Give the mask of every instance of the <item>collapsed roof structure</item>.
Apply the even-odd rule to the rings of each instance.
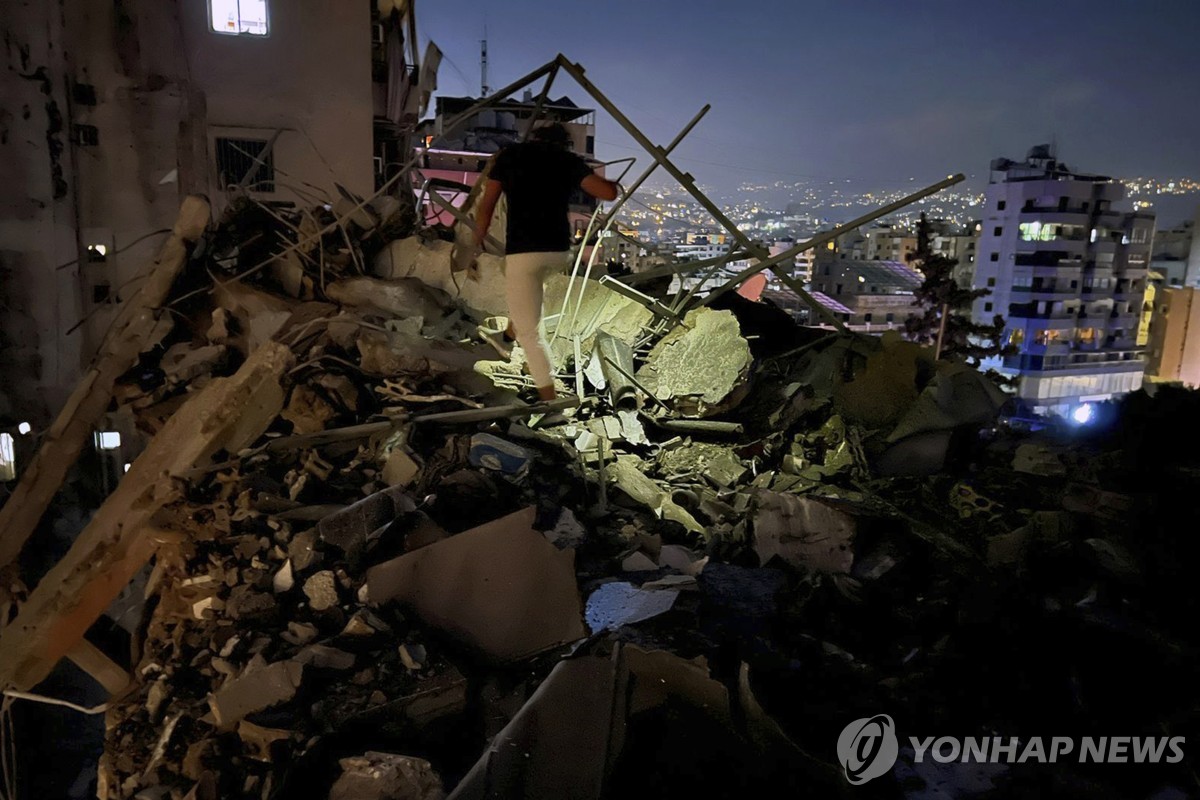
[[[497,355],[476,336],[504,311],[499,241],[472,268],[465,257],[470,206],[451,208],[458,230],[425,230],[388,192],[413,180],[404,169],[372,197],[345,196],[297,212],[242,198],[215,224],[203,198],[187,198],[173,232],[0,515],[0,567],[10,567],[52,503],[70,466],[103,420],[145,447],[63,557],[29,592],[11,571],[0,591],[0,687],[23,699],[65,656],[110,690],[100,798],[371,797],[621,796],[790,787],[824,796],[846,789],[832,748],[842,724],[881,709],[926,725],[972,724],[1023,731],[1043,719],[1034,699],[999,690],[991,697],[959,698],[953,668],[1030,687],[1040,674],[1020,629],[995,632],[1010,619],[1041,626],[1066,617],[1096,647],[1128,634],[1110,615],[1126,607],[1139,559],[1119,526],[1143,508],[1061,451],[1033,445],[981,452],[978,432],[991,426],[1004,396],[980,374],[903,340],[852,335],[786,272],[797,254],[962,180],[956,175],[772,257],[747,237],[669,156],[704,111],[668,146],[655,145],[588,79],[584,69],[562,56],[460,112],[461,121],[542,79],[539,108],[559,75],[570,76],[645,149],[653,162],[592,225],[584,241],[610,226],[621,205],[659,168],[672,175],[737,243],[725,257],[599,280],[582,247],[572,271],[547,285],[551,357],[568,399],[528,406],[521,350]],[[127,665],[87,641],[88,630],[133,579],[146,599]],[[768,268],[827,320],[829,328],[807,328],[730,290]],[[661,295],[654,280],[748,256],[757,263],[708,294]],[[1056,650],[1063,667],[1091,689],[1111,677],[1107,665]],[[983,590],[1030,598],[1037,588],[1055,600],[1000,613]],[[1171,672],[1196,661],[1147,627]],[[946,783],[946,774],[908,760],[893,777]],[[1138,724],[1174,725],[1162,703],[1146,703]],[[999,785],[1029,778],[1016,768],[969,777]],[[1063,565],[1079,580],[1046,579],[1039,557]],[[1087,782],[1066,770],[1054,780]]]

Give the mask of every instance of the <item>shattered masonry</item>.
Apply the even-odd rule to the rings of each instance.
[[[1168,580],[1178,562],[1162,541],[1132,535],[1168,518],[1131,489],[1153,479],[1195,489],[1196,467],[1165,456],[1135,430],[1097,455],[1033,440],[1017,443],[991,430],[1004,395],[983,376],[908,342],[800,327],[778,309],[730,293],[669,316],[610,283],[561,276],[547,286],[548,309],[571,308],[552,331],[552,358],[568,399],[550,407],[525,405],[521,350],[503,359],[476,335],[503,311],[499,260],[485,256],[473,276],[454,271],[452,231],[415,230],[383,199],[296,211],[239,201],[210,229],[166,297],[172,323],[138,329],[139,352],[115,380],[107,420],[145,448],[54,574],[28,594],[0,586],[16,617],[0,634],[0,684],[30,689],[78,640],[125,583],[148,564],[145,615],[126,684],[109,707],[100,798],[448,797],[543,796],[722,795],[788,788],[823,797],[845,786],[831,746],[847,721],[884,710],[918,730],[1030,730],[1067,723],[1186,730],[1180,698],[1116,680],[1153,671],[1170,687],[1195,674],[1197,649],[1181,647],[1197,601]],[[1077,788],[1094,779],[1067,768],[1033,777],[1017,767],[980,779],[999,789],[1031,779]],[[1166,408],[1131,408],[1131,423],[1197,411],[1194,397],[1169,396]],[[1137,700],[1107,716],[1095,699],[1119,686]],[[1101,657],[1134,648],[1144,663]],[[946,775],[913,772],[911,780],[944,783]],[[1159,785],[1187,780],[1183,772],[1161,772]]]

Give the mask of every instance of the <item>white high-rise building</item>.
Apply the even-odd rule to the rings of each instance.
[[[991,322],[997,314],[1006,318],[1004,337],[1018,352],[988,365],[1020,378],[1019,397],[1033,413],[1073,415],[1081,406],[1136,390],[1142,386],[1147,332],[1143,307],[1154,228],[1152,213],[1130,213],[1114,208],[1125,196],[1124,186],[1105,177],[1072,172],[1046,146],[1033,148],[1023,163],[998,158],[992,164],[973,279],[974,288],[988,288],[993,294],[976,301],[972,314],[977,322]]]

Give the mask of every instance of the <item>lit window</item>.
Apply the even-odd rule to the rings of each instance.
[[[16,479],[16,467],[14,441],[13,437],[7,433],[0,433],[0,482],[7,482]]]
[[[119,432],[113,431],[104,431],[100,432],[96,432],[94,436],[95,444],[96,448],[100,450],[113,450],[118,449],[121,445],[121,438]]]
[[[267,0],[209,0],[210,22],[211,30],[218,33],[235,35],[244,34],[263,36],[268,35],[268,19]]]
[[[32,426],[27,422],[21,422],[18,426],[18,432],[22,435],[27,435],[32,431]]]

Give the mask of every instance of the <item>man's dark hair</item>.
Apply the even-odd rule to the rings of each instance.
[[[531,138],[536,141],[563,147],[568,147],[571,143],[571,138],[566,128],[560,123],[551,123],[537,128],[531,133]]]

